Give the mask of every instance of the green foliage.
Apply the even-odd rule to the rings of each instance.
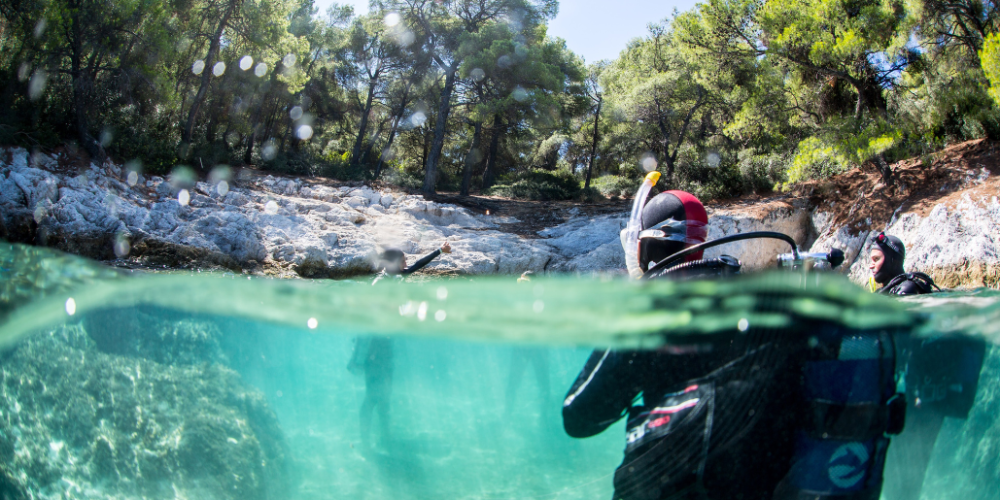
[[[572,199],[579,195],[581,191],[580,180],[566,171],[558,171],[554,173],[545,171],[530,170],[523,172],[503,177],[497,185],[491,188],[484,194],[525,200],[544,201],[567,200]],[[593,196],[589,192],[587,196]]]
[[[634,196],[641,182],[641,177],[637,176],[615,175],[607,174],[592,180],[592,188],[596,189],[604,196],[610,198],[615,198],[620,197],[624,198]]]
[[[980,54],[982,68],[990,83],[989,94],[993,99],[995,103],[1000,104],[1000,37],[995,33],[991,33],[987,38]]]

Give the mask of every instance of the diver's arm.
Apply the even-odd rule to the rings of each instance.
[[[631,379],[633,354],[625,352],[609,350],[598,350],[593,352],[566,397],[562,412],[565,432],[572,437],[589,437],[599,433],[623,417],[638,392]]]
[[[422,258],[416,262],[412,265],[401,271],[400,274],[405,275],[411,274],[419,270],[424,267],[432,261],[442,253],[440,248]]]

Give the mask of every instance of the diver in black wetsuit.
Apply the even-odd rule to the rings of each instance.
[[[933,448],[945,417],[966,419],[973,405],[980,372],[985,355],[985,341],[966,337],[932,337],[916,339],[906,337],[897,340],[900,376],[905,385],[909,405],[906,416],[906,430],[896,439],[888,457],[886,472],[885,497],[891,500],[918,500]],[[873,280],[883,286],[878,293],[903,296],[932,293],[937,287],[929,276],[920,272],[908,273],[904,271],[905,247],[902,241],[894,236],[879,233],[872,248],[869,267],[873,274]]]
[[[356,337],[353,354],[347,368],[353,373],[363,373],[365,378],[365,397],[359,412],[361,441],[363,447],[370,448],[371,424],[377,410],[380,427],[380,441],[385,442],[388,438],[388,423],[393,371],[393,352],[391,338],[383,336]],[[376,269],[380,272],[373,281],[373,285],[387,276],[406,276],[421,269],[443,253],[451,253],[451,246],[446,240],[441,247],[420,259],[411,266],[407,267],[404,253],[396,249],[389,249],[380,254]]]
[[[890,295],[910,295],[930,293],[936,288],[940,290],[929,276],[920,272],[906,273],[904,269],[905,253],[905,247],[899,238],[880,232],[875,239],[876,246],[872,248],[871,252],[869,268],[873,273],[873,280],[882,286],[878,293]]]
[[[628,433],[625,457],[614,477],[615,499],[710,498],[768,499],[789,468],[794,443],[791,434],[779,430],[791,427],[795,414],[787,391],[777,390],[792,385],[793,371],[786,369],[787,357],[773,356],[779,349],[776,343],[751,346],[737,345],[708,352],[686,352],[595,350],[568,393],[563,406],[564,429],[572,437],[588,437],[601,432],[626,415]],[[706,240],[708,217],[703,205],[694,196],[682,191],[669,191],[652,198],[642,210],[642,230],[638,247],[639,263],[645,273],[649,265],[687,247]],[[740,265],[735,258],[703,259],[701,253],[695,253],[679,264],[657,272],[656,277],[679,278],[712,277],[738,273]],[[759,355],[771,360],[745,378],[748,366],[756,363]],[[642,404],[633,403],[641,393]]]
[[[719,344],[687,346],[673,344],[659,350],[597,350],[592,354],[565,398],[562,412],[565,431],[572,437],[588,437],[601,432],[627,416],[625,457],[614,474],[615,500],[711,499],[770,500],[840,499],[845,500],[878,500],[888,434],[897,433],[901,420],[902,399],[895,397],[891,335],[883,331],[853,330],[820,321],[797,319],[786,330],[739,325],[740,333]],[[651,199],[644,207],[637,201],[632,212],[641,211],[641,228],[623,230],[623,247],[638,254],[636,276],[673,279],[711,278],[739,273],[740,262],[730,256],[704,260],[699,252],[672,266],[654,269],[651,265],[705,240],[708,219],[704,208],[694,195],[670,190]],[[759,305],[772,312],[788,311],[785,299]],[[628,245],[626,233],[637,235],[638,245]]]

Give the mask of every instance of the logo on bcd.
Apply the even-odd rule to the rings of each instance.
[[[841,446],[834,451],[828,463],[828,474],[832,483],[841,489],[849,489],[857,485],[865,476],[868,468],[867,466],[871,456],[865,445],[859,442],[851,442]]]

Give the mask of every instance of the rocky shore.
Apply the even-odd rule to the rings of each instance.
[[[526,232],[510,229],[525,226],[514,216],[430,201],[421,196],[363,186],[340,186],[311,179],[274,177],[249,170],[212,174],[210,182],[145,176],[113,163],[72,168],[70,159],[13,149],[0,153],[0,236],[10,240],[39,244],[122,265],[181,267],[221,266],[234,271],[290,277],[340,277],[370,273],[372,257],[383,247],[398,247],[412,257],[431,251],[447,238],[456,250],[427,267],[429,273],[478,275],[535,272],[620,273],[624,265],[618,234],[626,219],[626,205],[599,213],[564,207],[558,216],[544,217],[547,227]],[[710,238],[756,230],[781,231],[794,237],[802,249],[817,252],[839,247],[848,255],[843,271],[859,284],[867,279],[867,258],[873,236],[881,230],[900,236],[908,246],[907,267],[929,273],[945,287],[1000,286],[998,167],[991,142],[974,141],[949,148],[933,158],[903,162],[894,166],[898,182],[889,188],[879,185],[875,173],[858,170],[828,180],[802,185],[793,193],[759,199],[709,205],[711,219]],[[740,258],[751,270],[773,265],[775,254],[787,251],[787,244],[775,241],[733,243],[708,254],[723,252]]]

